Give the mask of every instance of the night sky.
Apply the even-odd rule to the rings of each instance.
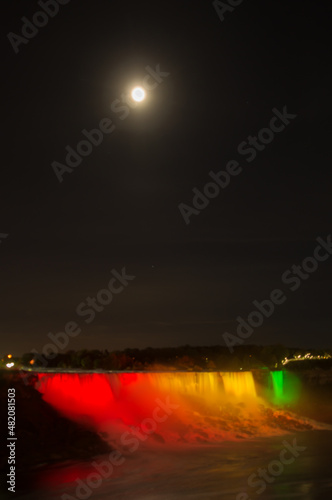
[[[331,138],[330,3],[300,0],[259,2],[246,0],[224,14],[224,21],[211,1],[125,2],[107,0],[83,1],[73,0],[59,6],[59,12],[15,50],[7,34],[11,32],[22,37],[23,16],[30,20],[41,8],[36,1],[3,2],[2,7],[2,146],[0,239],[1,351],[18,355],[49,343],[48,332],[61,332],[68,321],[76,321],[82,332],[70,341],[67,349],[114,349],[193,345],[225,345],[223,333],[236,333],[238,315],[246,319],[255,308],[252,301],[268,299],[272,289],[282,289],[286,299],[245,342],[253,344],[284,344],[291,347],[327,347],[331,345],[331,285],[332,255],[318,263],[318,268],[293,291],[281,278],[285,272],[314,254],[318,236],[326,241],[331,233]],[[85,138],[81,131],[95,129],[107,117],[115,127],[71,172],[64,172],[60,183],[51,163],[65,164],[66,146],[74,148]],[[231,159],[238,163],[238,173],[199,213],[193,213],[187,225],[178,205],[183,204],[193,207],[194,187],[202,192],[211,178],[208,173],[224,170]],[[89,323],[75,311],[80,304],[107,287],[114,271],[136,276]],[[255,155],[239,153],[238,146],[268,126],[277,109],[282,114],[284,107],[293,118]],[[160,82],[150,77],[146,100],[135,108],[114,101],[124,96],[158,66],[163,75]]]

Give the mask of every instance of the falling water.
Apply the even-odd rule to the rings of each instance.
[[[278,403],[282,402],[284,397],[284,375],[283,371],[273,371],[269,373],[271,374],[274,397],[274,402]]]
[[[256,398],[256,389],[254,380],[251,372],[229,372],[222,374],[224,383],[225,391],[227,395],[233,395],[238,398],[244,398],[242,397],[251,398]]]
[[[154,438],[164,442],[207,442],[241,438],[257,435],[275,434],[278,432],[280,413],[275,417],[269,404],[258,397],[252,372],[190,372],[86,373],[37,373],[38,381],[35,386],[43,395],[43,399],[68,418],[79,422],[110,436],[118,435],[132,428],[140,428],[148,423],[155,429],[152,433]],[[283,394],[283,372],[272,372],[272,377],[275,396],[280,399]],[[157,425],[153,421],[155,413],[166,416]],[[172,410],[167,410],[168,404]]]

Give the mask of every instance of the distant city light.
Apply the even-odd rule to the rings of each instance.
[[[14,364],[12,361],[11,363],[7,363],[6,366],[8,368],[10,368],[14,366]]]
[[[306,353],[308,354],[302,355],[304,356],[298,355],[294,358],[289,359],[286,357],[283,361],[282,359],[282,364],[285,365],[290,362],[297,361],[305,361],[309,359],[313,360],[324,359],[331,359],[332,357],[331,355],[327,354],[326,356],[318,355],[314,356],[310,353]]]
[[[13,355],[9,354],[7,356],[9,359],[13,357],[11,356]]]

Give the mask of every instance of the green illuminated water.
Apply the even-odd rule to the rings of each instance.
[[[271,385],[272,393],[270,396],[273,403],[279,405],[284,404],[288,404],[292,405],[296,403],[299,399],[301,392],[301,383],[298,377],[294,374],[287,371],[270,371],[271,380]]]
[[[277,403],[281,403],[283,402],[285,398],[284,389],[284,375],[283,371],[272,371],[271,373],[273,389],[274,393],[274,402]]]

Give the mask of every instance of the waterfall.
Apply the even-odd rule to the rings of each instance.
[[[34,386],[43,395],[43,399],[66,417],[85,425],[118,441],[119,436],[127,434],[134,429],[151,429],[152,439],[167,442],[208,442],[257,435],[263,435],[271,429],[275,434],[279,422],[272,422],[271,413],[262,411],[263,400],[258,397],[252,372],[136,372],[72,373],[36,373],[38,380]],[[283,385],[283,372],[271,372],[271,378],[276,402],[280,402],[284,396]],[[148,430],[143,431],[148,434]]]
[[[251,372],[231,372],[227,373],[223,373],[222,375],[226,394],[234,396],[240,398],[244,397],[249,398],[256,398],[256,389],[254,380]]]
[[[273,393],[274,397],[274,401],[277,403],[282,402],[284,397],[284,375],[283,371],[272,371],[270,373],[272,380]]]
[[[106,421],[121,421],[127,425],[137,425],[146,413],[153,412],[156,398],[167,397],[181,404],[182,408],[190,403],[192,409],[200,401],[212,405],[221,405],[232,399],[239,399],[256,398],[256,392],[254,380],[251,372],[226,373],[222,372],[174,372],[154,373],[150,372],[128,373],[116,373],[38,373],[38,380],[36,387],[43,395],[43,399],[69,418],[73,418],[97,426]]]

